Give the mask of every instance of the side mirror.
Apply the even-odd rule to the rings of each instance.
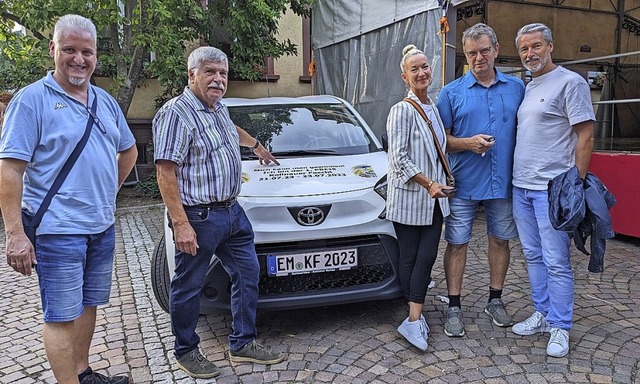
[[[383,133],[381,136],[381,138],[383,149],[386,152],[388,152],[388,137],[387,133]]]

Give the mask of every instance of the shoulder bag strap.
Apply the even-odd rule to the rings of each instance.
[[[91,129],[94,122],[94,116],[96,116],[97,104],[97,95],[94,90],[94,98],[89,115],[84,134],[63,166],[60,172],[57,176],[39,208],[31,221],[30,226],[34,227],[38,227],[55,194],[56,194],[85,147],[91,132]]]
[[[448,162],[441,147],[437,137],[431,121],[427,116],[421,106],[416,103],[413,99],[407,97],[403,99],[412,105],[426,122],[428,126],[431,131],[433,138],[438,154],[438,156],[443,166],[446,175],[450,185],[454,186],[453,185],[453,181],[454,179],[452,175],[449,167]]]

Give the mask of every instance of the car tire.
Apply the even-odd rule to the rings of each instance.
[[[151,279],[153,291],[156,300],[160,306],[165,312],[169,313],[169,299],[170,277],[168,264],[167,260],[165,240],[164,234],[157,243],[154,250],[151,262]]]

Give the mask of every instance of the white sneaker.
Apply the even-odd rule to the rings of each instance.
[[[567,355],[569,351],[569,331],[563,329],[557,328],[550,328],[550,336],[546,351],[547,355],[554,357],[563,357]]]
[[[428,346],[427,341],[428,340],[424,337],[425,331],[422,320],[418,320],[411,322],[407,317],[397,329],[400,334],[404,336],[406,340],[419,349],[425,352]]]
[[[550,327],[549,326],[544,315],[536,310],[529,318],[512,326],[513,333],[525,336],[529,335],[533,335],[539,333],[549,332]]]
[[[421,314],[420,320],[423,324],[423,333],[425,340],[428,340],[428,334],[430,333],[430,329],[423,314]]]

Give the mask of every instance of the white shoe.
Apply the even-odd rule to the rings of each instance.
[[[423,333],[425,340],[428,340],[428,334],[430,333],[430,329],[423,314],[421,314],[420,320],[423,324]]]
[[[563,329],[557,328],[550,328],[550,336],[546,351],[549,356],[556,357],[563,357],[567,355],[569,351],[569,331]]]
[[[550,328],[547,322],[545,317],[541,312],[535,311],[530,317],[523,321],[513,325],[512,329],[513,333],[525,336],[529,335],[533,335],[539,333],[549,332]]]
[[[410,322],[407,317],[397,329],[400,334],[404,336],[406,340],[419,349],[425,352],[428,346],[427,341],[424,336],[425,332],[422,320],[411,321]]]

